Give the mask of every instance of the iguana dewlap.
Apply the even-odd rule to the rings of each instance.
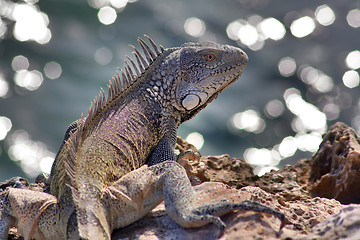
[[[198,227],[211,222],[217,225],[222,232],[226,225],[217,217],[236,209],[246,209],[274,214],[284,222],[284,215],[275,210],[257,203],[248,201],[237,204],[230,203],[226,200],[202,206],[197,206],[194,193],[184,169],[177,163],[174,151],[178,125],[190,119],[240,76],[248,60],[246,55],[240,48],[208,42],[200,43],[188,43],[176,48],[165,49],[158,46],[146,35],[153,50],[141,39],[137,39],[144,53],[140,54],[134,46],[135,63],[129,57],[120,76],[115,76],[108,86],[108,97],[102,89],[100,94],[91,105],[87,117],[70,125],[53,165],[49,181],[51,193],[46,193],[22,189],[8,188],[0,194],[0,239],[6,239],[10,227],[15,225],[20,233],[27,239],[110,239],[111,233],[114,229],[126,226],[140,219],[164,199],[167,214],[182,227]]]

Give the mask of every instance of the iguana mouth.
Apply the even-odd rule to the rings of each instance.
[[[201,104],[199,107],[195,108],[190,112],[189,112],[180,120],[183,122],[190,120],[192,118],[199,112],[203,109],[210,103],[217,98],[217,96],[227,88],[240,77],[241,73],[240,74],[236,74],[233,78],[220,88],[212,95],[207,99],[205,103]]]

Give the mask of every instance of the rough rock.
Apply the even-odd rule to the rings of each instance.
[[[324,240],[335,239],[339,240],[342,239],[355,240],[360,239],[360,206],[356,204],[351,204],[341,209],[339,213],[335,214],[323,221],[318,224],[312,229],[312,233],[307,236],[302,239],[304,240]]]
[[[276,171],[272,171],[260,177],[253,173],[253,166],[242,159],[238,158],[231,158],[226,154],[222,155],[216,156],[202,156],[198,158],[190,158],[180,163],[184,166],[187,171],[188,176],[192,179],[197,178],[199,182],[213,181],[220,182],[239,189],[245,186],[257,186],[270,193],[279,194],[287,200],[305,199],[310,198],[307,191],[308,181],[311,168],[310,160],[306,159],[302,159],[295,166],[287,165],[283,169]],[[182,150],[179,152],[185,151],[187,147],[189,147],[188,143],[183,140],[178,140],[178,144],[177,148]]]
[[[312,188],[310,190],[312,196],[318,196],[330,198],[334,198],[345,204],[350,203],[360,203],[360,144],[360,139],[354,130],[343,123],[335,123],[323,137],[323,141],[313,159],[311,174],[310,180],[312,184]]]
[[[282,170],[272,171],[260,177],[253,174],[253,167],[242,159],[236,158],[231,159],[228,155],[212,156],[201,156],[196,148],[182,139],[178,139],[176,148],[179,153],[185,154],[181,162],[185,168],[196,192],[199,203],[210,203],[225,198],[233,202],[240,202],[244,200],[252,200],[277,209],[286,215],[287,223],[283,229],[279,232],[280,220],[271,215],[249,211],[235,211],[222,217],[227,226],[224,235],[219,239],[270,239],[291,240],[360,239],[360,204],[345,205],[345,203],[359,203],[360,177],[359,138],[353,130],[344,124],[336,123],[323,137],[323,141],[320,145],[319,149],[312,159],[301,159],[293,166],[285,166]],[[218,230],[215,225],[211,224],[198,228],[190,229],[183,229],[168,217],[163,204],[161,204],[144,218],[125,228],[117,230],[113,233],[113,239],[218,239]],[[0,191],[9,186],[20,186],[35,190],[40,190],[46,188],[44,181],[39,180],[37,184],[28,184],[23,178],[14,178],[0,184]],[[14,227],[10,232],[10,239],[20,239]]]
[[[343,206],[337,201],[324,198],[315,198],[310,200],[285,202],[280,196],[266,192],[257,187],[244,187],[240,189],[235,189],[221,183],[211,182],[206,182],[194,187],[199,204],[215,202],[225,198],[232,202],[240,202],[246,200],[256,201],[284,212],[288,221],[287,225],[279,232],[280,220],[273,216],[261,213],[240,210],[226,215],[222,218],[227,225],[227,229],[221,239],[300,239],[310,232],[313,226],[324,220],[331,215],[338,212]],[[171,220],[165,213],[165,206],[161,204],[142,220],[135,223],[125,228],[115,231],[113,235],[113,239],[182,239],[218,239],[218,230],[216,226],[212,224],[207,225],[203,227],[191,229],[184,229]]]

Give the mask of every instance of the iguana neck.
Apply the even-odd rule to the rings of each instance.
[[[178,78],[178,56],[179,52],[174,49],[170,49],[156,60],[155,60],[152,69],[148,69],[147,74],[142,75],[138,82],[127,93],[127,98],[122,98],[116,99],[106,108],[101,112],[101,118],[95,119],[87,133],[83,134],[82,139],[79,143],[79,147],[76,162],[82,165],[78,167],[84,168],[79,172],[88,172],[92,177],[95,173],[92,171],[96,170],[102,183],[109,184],[115,181],[125,174],[143,165],[153,149],[163,137],[165,133],[169,131],[168,121],[171,119],[175,120],[176,129],[180,123],[181,115],[173,106],[173,100],[176,93],[175,82]],[[96,165],[100,168],[95,169],[88,166],[94,166]],[[101,156],[101,161],[97,160]]]
[[[106,184],[110,184],[118,179],[125,174],[142,166],[152,150],[164,135],[163,126],[164,116],[161,115],[161,109],[158,103],[147,101],[147,95],[140,91],[137,99],[132,98],[125,104],[120,104],[120,107],[110,109],[92,130],[92,131],[80,144],[80,148],[77,155],[78,170],[91,176],[95,175],[99,175],[99,182]],[[96,164],[97,168],[93,167]]]

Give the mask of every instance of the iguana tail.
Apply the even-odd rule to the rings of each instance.
[[[103,239],[110,240],[111,233],[111,229],[106,218],[105,210],[101,206],[99,202],[89,200],[91,201],[86,201],[78,204],[82,207],[78,207],[76,211],[77,219],[78,230],[80,239],[94,240]]]

